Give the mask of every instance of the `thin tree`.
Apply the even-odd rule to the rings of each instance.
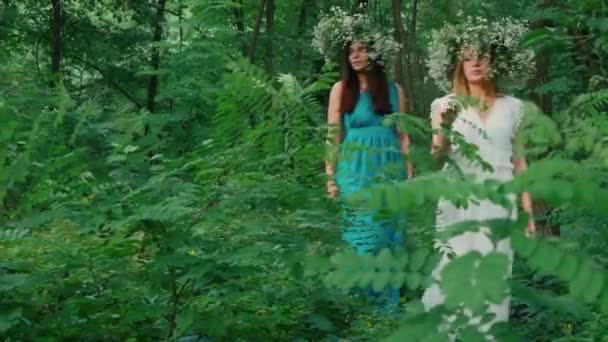
[[[418,51],[417,38],[417,24],[418,0],[412,0],[410,8],[408,36],[409,45],[408,54],[408,71],[410,79],[409,81],[412,82],[411,88],[414,88],[414,82],[418,81],[420,85],[424,84],[424,78],[425,70]],[[416,99],[420,113],[426,113],[427,111],[426,100],[424,96],[417,96]],[[414,111],[415,109],[414,103],[412,100],[410,110]],[[417,76],[413,71],[417,69]]]
[[[254,63],[255,57],[255,52],[258,38],[261,26],[261,23],[264,15],[264,11],[266,7],[266,0],[260,0],[259,8],[254,26],[251,43],[249,49],[248,57],[251,63]]]
[[[315,0],[302,0],[299,12],[297,28],[297,37],[304,37],[307,28],[309,13],[314,11],[315,5]],[[309,47],[305,44],[301,44],[298,50],[297,49],[297,54],[295,60],[299,61],[301,60],[305,50]]]
[[[245,30],[245,19],[243,5],[243,0],[238,0],[238,2],[232,7],[234,19],[234,23],[239,33],[239,38],[241,45],[241,49],[243,56],[247,56],[247,48],[244,40]]]
[[[158,73],[160,69],[161,60],[160,53],[160,44],[163,34],[163,25],[165,18],[165,12],[166,0],[158,0],[155,18],[153,24],[153,43],[150,63],[152,71],[152,75],[150,77],[148,87],[148,95],[147,108],[149,112],[154,113],[156,110],[156,98],[158,93],[159,83],[159,77]]]
[[[392,0],[392,8],[393,20],[395,28],[395,37],[400,46],[395,66],[395,80],[404,87],[404,91],[407,99],[408,109],[409,112],[413,112],[413,102],[414,102],[411,76],[409,58],[406,51],[409,45],[407,38],[407,33],[405,32],[401,18],[401,0]],[[404,71],[406,75],[406,80],[404,80]]]
[[[275,4],[275,0],[267,0],[266,5],[266,34],[267,40],[265,52],[265,61],[266,71],[270,74],[272,74],[273,64],[273,34],[274,26]]]
[[[51,88],[55,87],[56,83],[60,82],[61,78],[62,48],[62,0],[51,0],[51,13],[50,18],[51,38],[50,42],[51,58],[51,76],[49,84]]]
[[[539,105],[543,112],[549,116],[552,112],[552,97],[550,93],[540,93],[536,90],[547,82],[548,77],[549,63],[548,53],[547,49],[541,47],[541,50],[537,54],[535,60],[536,71],[534,77],[529,81],[528,85],[532,91],[532,98],[535,103]],[[555,26],[551,19],[543,18],[534,21],[530,24],[532,29],[539,29],[545,27],[550,27]],[[545,10],[552,4],[552,0],[539,0],[536,2],[536,6],[539,11]]]

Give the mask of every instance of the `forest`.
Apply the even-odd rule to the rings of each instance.
[[[486,301],[512,295],[509,321],[491,328],[497,341],[608,341],[608,1],[599,0],[0,0],[0,313],[0,341],[448,341],[448,334],[437,329],[443,315],[465,307],[480,310]],[[404,128],[411,140],[409,157],[415,168],[415,177],[402,184],[377,189],[373,194],[374,205],[384,205],[407,218],[404,249],[360,256],[345,247],[340,237],[340,206],[326,195],[325,170],[328,98],[331,86],[340,78],[340,67],[326,61],[312,46],[314,27],[333,5],[351,13],[362,11],[393,32],[401,47],[388,77],[402,85],[407,102],[406,112],[387,120]],[[526,20],[530,28],[520,45],[535,51],[534,74],[511,93],[529,102],[520,133],[530,167],[505,186],[492,183],[447,182],[428,153],[431,143],[430,104],[445,93],[430,80],[427,63],[431,33],[446,23],[459,23],[465,15],[481,16],[491,21],[506,17]],[[460,203],[472,194],[503,204],[509,193],[525,190],[532,194],[537,231],[534,237],[523,235],[521,220],[488,222],[499,235],[511,237],[516,257],[509,278],[505,261],[495,255],[457,258],[445,276],[450,285],[444,289],[449,300],[437,310],[424,312],[420,299],[438,255],[433,248],[435,207],[440,196]],[[382,288],[388,284],[401,287],[399,315],[382,315],[370,309],[365,301],[349,293],[357,285]],[[458,319],[457,341],[487,341],[487,335]]]

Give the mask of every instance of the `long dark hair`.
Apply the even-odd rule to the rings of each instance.
[[[388,82],[385,70],[383,66],[374,61],[370,60],[368,69],[362,72],[366,73],[368,84],[367,90],[371,97],[374,111],[378,114],[387,114],[393,112],[389,98]],[[341,79],[343,86],[343,90],[341,95],[340,110],[341,114],[353,112],[360,95],[360,86],[356,71],[352,67],[349,61],[350,43],[346,45],[343,55]]]

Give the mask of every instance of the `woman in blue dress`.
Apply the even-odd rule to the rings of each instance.
[[[366,37],[380,37],[372,31],[370,35],[362,35],[344,43],[342,79],[331,88],[327,117],[331,133],[330,137],[338,148],[337,158],[328,158],[326,165],[328,195],[333,198],[340,197],[342,208],[342,239],[357,250],[358,254],[377,253],[382,249],[402,246],[404,241],[403,232],[404,228],[395,215],[386,216],[363,205],[357,205],[346,200],[350,196],[370,189],[377,185],[392,182],[403,181],[412,176],[412,166],[403,158],[408,152],[409,139],[407,135],[399,133],[394,128],[383,125],[384,115],[392,113],[405,111],[405,100],[401,86],[387,80],[385,66],[389,56],[382,55],[388,51],[385,40],[383,46],[379,46],[376,41]],[[381,293],[365,290],[366,294],[379,298],[386,307],[396,307],[399,302],[399,288],[387,289]],[[355,20],[344,20],[350,25],[362,17],[355,17]]]

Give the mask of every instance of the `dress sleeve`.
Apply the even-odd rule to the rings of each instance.
[[[524,102],[518,99],[514,99],[516,100],[515,106],[515,110],[513,111],[514,119],[513,134],[514,138],[519,130],[519,129],[523,120],[524,114]]]
[[[442,106],[446,104],[447,100],[445,97],[441,97],[443,98],[438,98],[434,100],[431,104],[430,116],[431,120],[431,125],[433,129],[437,129],[440,128],[440,111],[442,107]]]

